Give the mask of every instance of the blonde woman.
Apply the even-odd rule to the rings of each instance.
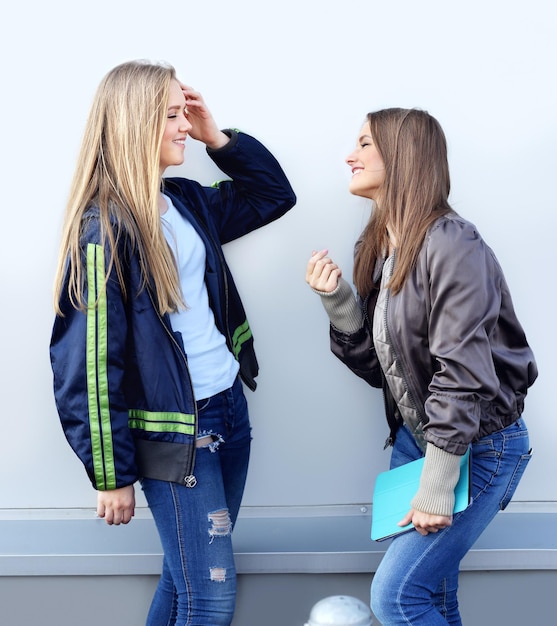
[[[134,483],[140,482],[157,525],[164,552],[163,571],[147,621],[147,625],[230,625],[237,592],[231,534],[239,509],[247,473],[251,436],[243,383],[253,390],[258,369],[250,326],[220,246],[280,217],[295,204],[295,195],[281,167],[264,146],[251,136],[234,130],[220,131],[200,94],[177,80],[173,67],[164,64],[136,61],[118,65],[105,76],[96,93],[84,135],[66,211],[55,288],[56,315],[50,347],[55,397],[64,432],[97,491],[97,513],[109,524],[128,524],[135,513]],[[187,137],[204,142],[209,156],[230,179],[210,189],[185,178],[162,178],[167,167],[182,164]]]
[[[450,185],[445,136],[438,122],[425,111],[394,108],[368,114],[353,151],[346,159],[352,173],[349,192],[373,201],[371,216],[356,246],[353,276],[358,298],[326,250],[313,253],[307,265],[306,281],[320,296],[330,319],[331,348],[336,356],[372,386],[382,388],[390,434],[386,445],[392,445],[391,468],[425,456],[420,486],[399,526],[413,525],[415,530],[394,538],[372,581],[371,606],[382,626],[461,625],[457,599],[459,562],[498,511],[507,505],[530,458],[528,432],[522,417],[525,395],[537,376],[536,363],[514,310],[509,290],[494,254],[473,225],[455,213],[448,201]],[[454,488],[459,476],[460,457],[471,445],[473,505],[453,516]]]

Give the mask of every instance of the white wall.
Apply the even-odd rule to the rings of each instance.
[[[349,172],[342,159],[350,152],[366,111],[389,106],[423,107],[439,119],[449,139],[453,207],[475,223],[501,260],[541,373],[527,400],[527,417],[535,455],[516,496],[519,501],[557,501],[557,484],[545,478],[557,474],[555,447],[557,428],[552,399],[556,377],[554,288],[556,212],[555,192],[557,129],[555,9],[552,0],[386,1],[356,0],[346,3],[291,0],[269,3],[252,0],[163,3],[140,0],[99,0],[91,5],[63,0],[12,2],[0,9],[3,94],[0,100],[2,200],[0,363],[1,406],[0,469],[0,509],[37,509],[91,507],[95,500],[85,473],[63,438],[52,399],[48,346],[52,321],[51,288],[63,208],[89,104],[100,78],[114,65],[133,58],[164,59],[174,64],[181,79],[202,91],[221,127],[236,126],[262,139],[272,149],[291,178],[299,204],[280,221],[227,247],[254,331],[261,368],[258,392],[248,393],[253,421],[254,449],[245,505],[318,505],[369,502],[374,474],[388,465],[383,446],[386,433],[380,393],[356,378],[329,353],[327,320],[320,303],[303,281],[306,262],[312,248],[328,247],[349,278],[353,243],[367,219],[369,206],[347,192]],[[182,173],[208,183],[220,176],[198,145],[190,141]]]

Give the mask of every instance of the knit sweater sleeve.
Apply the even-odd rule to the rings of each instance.
[[[329,317],[331,325],[344,333],[353,333],[360,329],[363,325],[363,313],[348,282],[341,277],[335,290],[331,292],[324,292],[313,289],[311,289],[321,297],[321,301]]]
[[[455,502],[455,488],[460,475],[460,456],[448,453],[428,442],[426,449],[425,459],[418,491],[411,502],[412,509],[435,515],[452,516]]]

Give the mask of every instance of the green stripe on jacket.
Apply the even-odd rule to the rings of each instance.
[[[242,345],[252,337],[252,333],[248,323],[247,318],[244,323],[236,328],[232,337],[232,348],[234,356],[237,358],[242,348]]]
[[[144,430],[145,432],[168,433],[179,433],[189,435],[195,435],[195,415],[176,412],[153,412],[135,409],[128,411],[129,417],[128,424],[129,428]]]
[[[104,257],[103,247],[95,244],[88,244],[86,262],[88,287],[86,350],[86,367],[89,421],[95,482],[97,490],[116,489],[116,476],[109,405],[108,390],[107,356],[108,352],[107,323],[107,308]]]

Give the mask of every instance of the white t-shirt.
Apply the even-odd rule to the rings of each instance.
[[[238,373],[239,365],[227,346],[225,338],[217,328],[213,312],[209,305],[209,300],[205,280],[206,251],[203,241],[188,220],[179,213],[168,196],[164,196],[168,206],[167,212],[161,217],[164,234],[175,255],[184,300],[187,308],[170,315],[171,322],[173,329],[181,333],[186,353],[196,399],[204,399],[231,387]]]

